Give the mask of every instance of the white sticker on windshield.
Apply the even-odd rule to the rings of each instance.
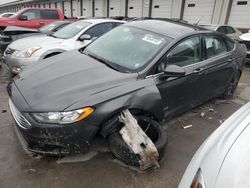
[[[162,43],[164,39],[158,39],[156,38],[152,35],[146,34],[148,35],[143,36],[145,37],[141,39],[143,40],[149,42],[156,45],[160,45]]]

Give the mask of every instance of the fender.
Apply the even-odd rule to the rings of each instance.
[[[94,125],[101,127],[101,135],[106,136],[117,126],[118,116],[122,110],[127,109],[138,110],[154,117],[157,121],[162,122],[164,115],[161,95],[160,94],[158,88],[154,85],[153,85],[143,88],[111,100],[105,102],[96,106],[96,111],[93,113],[96,115],[88,117],[88,122]]]

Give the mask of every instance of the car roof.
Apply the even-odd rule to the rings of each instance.
[[[79,21],[92,23],[93,24],[103,23],[108,22],[115,22],[122,23],[126,23],[127,22],[118,20],[110,19],[85,19],[83,20],[79,20]]]
[[[169,19],[150,19],[148,20],[142,20],[131,22],[127,24],[126,25],[135,27],[161,34],[172,38],[177,38],[186,34],[191,33],[198,30],[208,30],[205,28],[201,27],[183,22]]]

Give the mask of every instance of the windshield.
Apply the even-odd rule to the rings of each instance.
[[[114,29],[101,37],[92,43],[86,48],[84,52],[88,54],[94,55],[102,59],[115,65],[121,67],[130,72],[135,72],[141,68],[145,65],[165,46],[169,43],[171,39],[159,34],[144,30],[132,27],[121,26]]]
[[[62,23],[60,22],[54,22],[52,23],[51,23],[42,27],[39,29],[37,29],[41,32],[46,32],[51,31],[56,27]]]
[[[91,23],[84,21],[79,21],[68,25],[51,35],[52,36],[58,38],[64,39],[68,39],[73,37],[83,30],[84,29],[91,24]]]

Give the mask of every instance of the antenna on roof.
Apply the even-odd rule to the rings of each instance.
[[[195,24],[196,25],[198,25],[199,24],[201,20],[204,16],[201,16]]]

